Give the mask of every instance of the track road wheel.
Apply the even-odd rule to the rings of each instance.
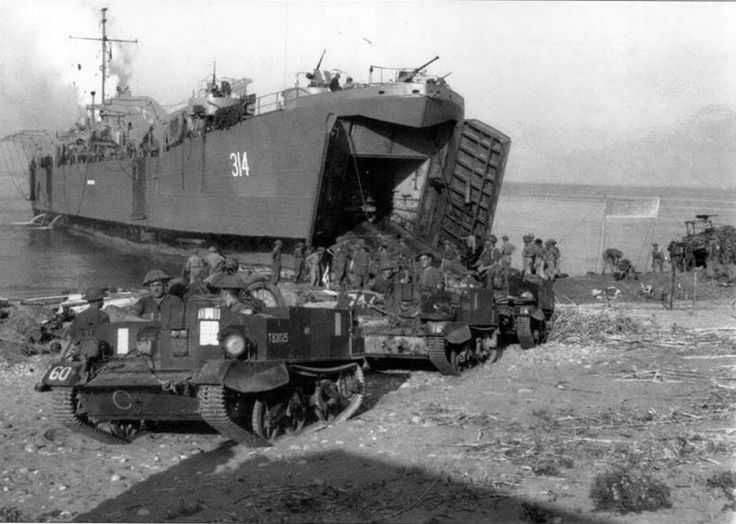
[[[534,348],[536,344],[531,327],[531,318],[528,316],[519,316],[517,319],[516,330],[519,343],[522,349],[529,349]]]
[[[456,376],[460,374],[460,370],[458,367],[458,360],[456,354],[451,350],[443,337],[437,336],[427,337],[426,342],[429,353],[430,362],[444,375],[451,375]]]
[[[131,420],[125,421],[115,421],[109,423],[111,433],[118,437],[129,440],[132,440],[139,432],[141,428],[141,421]]]
[[[255,434],[266,440],[272,442],[281,435],[297,433],[302,430],[306,421],[306,405],[299,390],[293,389],[290,396],[280,395],[270,392],[257,398],[254,403],[252,414],[252,427]]]
[[[127,444],[131,442],[126,438],[121,437],[112,432],[102,429],[85,415],[79,415],[79,389],[71,387],[56,387],[52,389],[53,397],[53,415],[56,420],[65,426],[74,431],[101,442],[108,444]]]
[[[474,361],[474,356],[465,348],[460,347],[456,348],[449,347],[448,349],[450,356],[450,362],[452,367],[457,375],[461,374],[464,371],[473,367]]]
[[[203,385],[198,388],[197,395],[199,403],[199,413],[205,421],[223,436],[234,441],[245,445],[254,447],[268,445],[267,441],[249,431],[241,422],[240,409],[242,405],[242,400],[239,393],[217,385]]]
[[[365,383],[362,368],[356,363],[350,370],[340,372],[339,375],[326,376],[317,379],[311,401],[316,415],[321,422],[333,423],[346,421],[356,412],[362,403],[365,391]]]

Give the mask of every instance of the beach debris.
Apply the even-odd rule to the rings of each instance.
[[[607,304],[617,299],[621,293],[620,289],[614,286],[609,286],[603,289],[593,289],[592,294],[595,298]]]
[[[590,495],[594,502],[596,511],[614,511],[620,513],[638,513],[642,511],[654,511],[672,506],[670,489],[667,485],[645,473],[618,468],[597,475],[594,480]]]
[[[723,511],[736,511],[736,471],[721,471],[714,474],[706,480],[706,485],[712,489],[720,489],[729,502],[723,507]]]

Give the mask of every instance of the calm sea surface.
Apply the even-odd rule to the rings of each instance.
[[[645,269],[652,241],[664,245],[684,232],[683,221],[701,213],[716,214],[715,222],[736,224],[736,190],[663,188],[639,188],[506,183],[503,187],[493,230],[497,235],[508,234],[517,246],[514,263],[518,267],[521,262],[522,235],[528,232],[545,239],[555,238],[562,252],[562,270],[574,275],[597,269],[600,247],[619,247],[639,269]],[[0,297],[22,297],[52,295],[81,290],[91,285],[127,288],[139,287],[143,277],[150,268],[159,267],[178,275],[182,258],[157,254],[150,248],[137,248],[125,243],[94,239],[60,230],[40,230],[11,225],[31,218],[30,206],[14,190],[0,192]],[[607,196],[625,204],[628,198],[635,203],[645,203],[631,207],[638,212],[659,199],[656,215],[643,218],[605,218]]]
[[[146,272],[156,266],[179,273],[178,260],[171,257],[155,255],[147,248],[139,249],[117,242],[98,240],[61,230],[44,230],[12,225],[13,222],[28,221],[32,216],[29,203],[19,198],[0,199],[0,298],[22,298],[53,295],[83,290],[92,285],[98,285],[128,289],[141,287],[141,282]]]

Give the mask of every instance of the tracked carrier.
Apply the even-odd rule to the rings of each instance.
[[[376,307],[356,312],[356,318],[365,342],[365,355],[368,362],[379,367],[401,360],[428,360],[443,374],[458,375],[464,370],[495,356],[500,339],[519,343],[523,349],[529,349],[544,341],[549,321],[554,309],[554,295],[551,281],[522,279],[518,274],[507,277],[504,288],[497,290],[474,287],[459,288],[450,292],[439,291],[422,299],[417,307],[391,311]]]
[[[87,364],[79,360],[67,359],[53,363],[43,377],[43,383],[54,395],[54,415],[64,425],[93,438],[110,443],[127,443],[142,425],[160,421],[203,420],[226,438],[251,446],[263,445],[284,433],[298,431],[311,420],[342,421],[353,415],[362,402],[365,387],[362,373],[363,339],[352,333],[348,310],[284,307],[266,308],[260,314],[246,315],[213,305],[213,300],[197,298],[187,302],[186,331],[163,331],[158,322],[136,321],[111,323],[98,328],[94,337],[81,342],[81,355],[98,355]]]

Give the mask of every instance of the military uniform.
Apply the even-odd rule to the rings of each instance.
[[[133,313],[138,316],[152,320],[157,320],[161,322],[162,329],[175,330],[184,329],[184,305],[180,298],[167,294],[159,300],[155,300],[153,296],[148,295],[141,298],[133,307]]]
[[[420,294],[427,294],[443,288],[444,284],[444,276],[440,269],[432,265],[430,265],[419,270],[417,277],[417,281]]]
[[[100,325],[109,323],[110,319],[107,313],[95,307],[90,307],[75,316],[69,330],[69,336],[73,344],[80,344],[86,338],[94,336],[96,328]]]
[[[333,257],[332,270],[332,274],[333,282],[339,286],[343,286],[347,277],[348,264],[350,259],[346,241],[340,241],[335,248]]]
[[[353,287],[356,289],[362,288],[368,284],[370,261],[370,255],[365,245],[361,243],[358,246],[354,254],[353,254],[350,272],[350,276]]]
[[[621,251],[615,248],[606,248],[603,253],[603,267],[602,274],[605,274],[606,269],[610,269],[612,273],[617,270],[617,266],[623,255]]]
[[[513,244],[508,241],[508,236],[502,237],[503,243],[501,249],[501,257],[500,264],[504,267],[510,267],[512,263],[512,255],[516,248]]]
[[[282,243],[280,240],[276,240],[271,256],[272,256],[272,273],[271,280],[273,284],[277,284],[280,280],[281,273],[282,257]]]
[[[295,282],[302,282],[305,277],[305,251],[303,242],[298,242],[293,252],[295,277]]]
[[[533,245],[534,236],[530,234],[527,234],[522,237],[524,245],[522,249],[523,273],[528,275],[534,273],[534,263],[536,248],[534,244]]]
[[[320,284],[320,266],[323,248],[319,248],[318,250],[313,252],[307,256],[305,261],[309,277],[309,282],[311,286],[318,287]]]
[[[657,243],[654,243],[652,246],[651,256],[652,260],[652,270],[660,272],[664,270],[664,253]]]
[[[543,272],[544,262],[544,249],[543,244],[541,239],[535,239],[532,245],[533,262],[532,263],[532,274],[541,276]]]
[[[198,279],[202,279],[206,277],[205,270],[206,272],[206,265],[204,260],[196,253],[190,256],[185,263],[182,276],[187,282],[191,283]]]
[[[224,257],[218,252],[216,248],[210,248],[207,255],[205,257],[205,262],[208,268],[209,275],[212,275],[220,270],[222,265],[225,261],[225,257]]]

